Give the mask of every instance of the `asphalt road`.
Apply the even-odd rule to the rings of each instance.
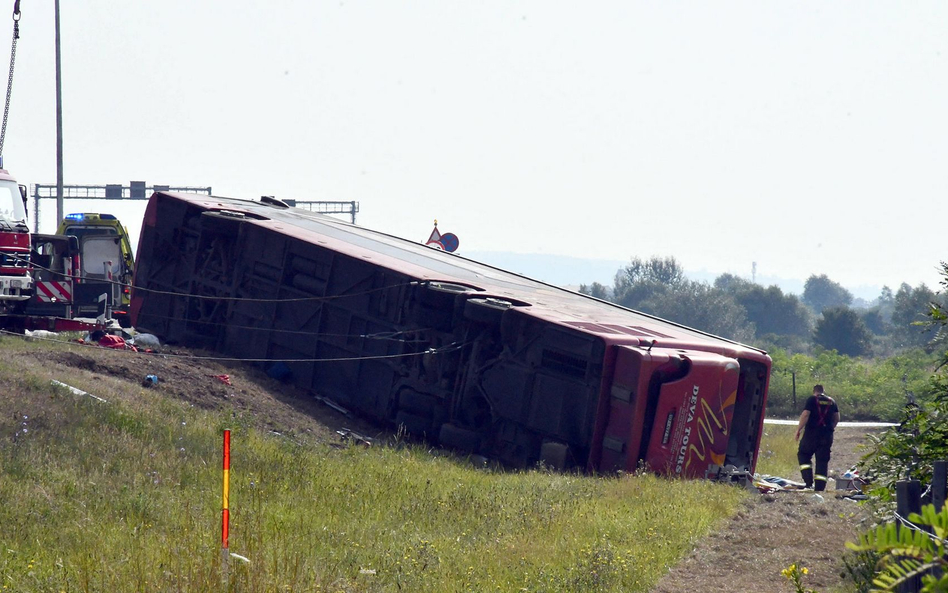
[[[838,423],[838,427],[853,427],[876,428],[897,426],[898,424],[894,423],[880,422],[847,422],[843,421]],[[765,424],[786,425],[797,425],[799,420],[768,419],[763,420]]]

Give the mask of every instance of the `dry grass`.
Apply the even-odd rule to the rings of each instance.
[[[797,461],[797,444],[794,438],[796,426],[776,425],[765,425],[764,433],[761,440],[760,453],[757,469],[758,473],[785,477],[794,480],[799,480],[799,465]]]

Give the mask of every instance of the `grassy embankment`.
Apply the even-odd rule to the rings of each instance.
[[[0,339],[0,377],[6,392],[0,403],[0,591],[222,591],[220,536],[221,474],[221,430],[233,429],[231,484],[231,551],[250,561],[230,560],[230,590],[251,591],[645,591],[702,535],[735,510],[744,493],[735,488],[702,482],[669,481],[649,476],[611,478],[475,469],[460,461],[413,446],[336,448],[315,442],[297,443],[256,430],[238,410],[206,411],[112,378],[87,384],[74,376],[71,382],[110,401],[103,403],[50,386],[50,379],[67,380],[12,352],[61,346]]]

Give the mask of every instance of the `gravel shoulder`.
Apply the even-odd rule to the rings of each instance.
[[[745,591],[789,591],[793,589],[780,572],[792,563],[809,568],[804,584],[823,593],[852,590],[851,582],[844,578],[845,569],[842,559],[846,551],[845,542],[854,540],[870,525],[868,513],[860,503],[837,498],[832,477],[822,502],[814,500],[812,493],[782,491],[772,495],[750,495],[739,512],[716,531],[697,543],[692,553],[671,569],[652,591],[656,593],[670,593],[684,591],[722,592]],[[858,461],[864,452],[861,447],[869,434],[878,434],[882,429],[847,427],[837,429],[830,466],[830,476],[843,473]],[[784,477],[799,480],[798,475]]]

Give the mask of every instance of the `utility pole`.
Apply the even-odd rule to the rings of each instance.
[[[55,65],[56,87],[56,114],[57,138],[57,228],[62,223],[64,216],[63,189],[63,149],[62,126],[62,99],[61,76],[61,54],[60,31],[60,0],[55,0],[54,8],[55,14]]]

